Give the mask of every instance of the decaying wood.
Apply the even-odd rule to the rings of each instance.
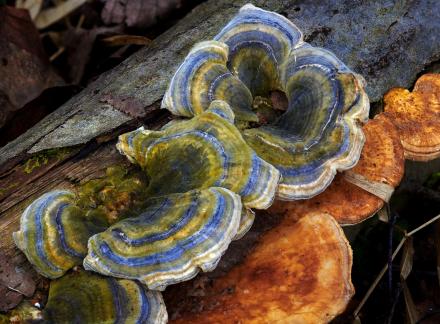
[[[29,272],[35,277],[34,272],[22,253],[15,246],[12,239],[12,232],[18,230],[20,216],[26,206],[43,193],[56,188],[74,189],[80,183],[103,176],[106,168],[113,165],[124,165],[128,168],[132,167],[130,163],[116,151],[114,137],[118,134],[127,130],[127,128],[121,128],[114,131],[111,135],[98,137],[87,145],[82,145],[63,150],[56,150],[37,154],[32,157],[21,162],[0,176],[0,232],[4,234],[0,236],[0,250],[5,255],[13,260],[14,265],[24,272]],[[157,112],[152,120],[145,120],[145,124],[152,128],[157,128],[169,120],[166,112]],[[130,128],[138,126],[141,121],[126,126]]]

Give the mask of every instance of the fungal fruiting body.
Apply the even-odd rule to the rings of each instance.
[[[440,157],[440,85],[440,74],[425,74],[416,81],[413,91],[401,88],[392,88],[384,97],[384,115],[390,118],[398,128],[406,159],[418,161],[429,161]]]
[[[137,217],[128,218],[112,226],[105,231],[94,236],[89,241],[89,253],[84,261],[85,268],[116,277],[136,279],[147,285],[151,289],[162,290],[168,285],[195,277],[199,270],[210,271],[215,268],[220,258],[236,235],[239,228],[242,209],[240,197],[227,189],[216,187],[203,190],[195,190],[184,193],[153,198],[148,201],[146,210]]]
[[[145,286],[135,281],[102,276],[81,270],[83,271],[70,273],[61,278],[51,282],[47,304],[43,311],[43,319],[50,323],[113,323],[162,324],[167,322],[168,315],[160,293],[147,290]]]
[[[120,136],[116,148],[132,162],[139,165],[148,179],[146,186],[139,179],[133,186],[128,182],[103,194],[117,199],[94,211],[85,214],[77,204],[96,203],[94,185],[78,200],[72,192],[58,190],[48,193],[34,201],[22,214],[20,231],[13,234],[16,244],[40,273],[49,278],[59,278],[70,268],[83,262],[84,268],[101,274],[72,273],[52,284],[48,304],[44,312],[46,318],[56,321],[89,322],[118,322],[161,323],[166,321],[167,315],[159,293],[146,290],[163,290],[166,286],[192,278],[200,271],[210,271],[214,269],[231,242],[241,238],[252,225],[255,215],[251,209],[268,209],[276,197],[286,200],[306,199],[318,194],[328,186],[337,172],[353,167],[358,160],[364,141],[361,124],[367,120],[369,105],[362,78],[351,71],[331,53],[323,49],[313,47],[303,41],[301,31],[285,17],[246,4],[213,40],[197,43],[177,70],[163,99],[162,106],[173,113],[190,119],[174,120],[157,131],[140,128]],[[327,289],[322,302],[316,302],[312,312],[318,312],[325,303],[333,303],[334,291],[341,296],[336,307],[326,307],[316,319],[330,319],[345,306],[352,293],[350,278],[351,252],[336,221],[321,213],[312,216],[307,215],[295,225],[289,219],[268,235],[267,244],[260,245],[260,257],[250,258],[249,268],[261,269],[267,264],[277,275],[273,288],[277,298],[266,315],[255,309],[267,301],[255,285],[256,299],[238,295],[231,300],[234,319],[241,320],[250,302],[254,302],[254,320],[280,318],[299,319],[291,312],[310,313],[309,301],[296,299],[296,289],[287,295],[282,293],[304,283],[295,281],[296,275],[289,275],[288,286],[283,286],[286,274],[304,270],[298,265],[308,253],[306,249],[329,249],[337,255],[328,254],[323,267],[332,270],[332,280],[323,280],[325,271],[316,275],[319,286]],[[286,109],[280,108],[263,123],[262,110],[257,102],[267,102],[266,111],[273,110],[268,99],[276,91],[285,93],[288,103]],[[246,289],[250,276],[237,280],[241,288]],[[285,300],[297,306],[280,311]],[[316,234],[303,239],[300,235],[307,232]]]
[[[358,160],[364,143],[364,135],[358,122],[365,119],[368,105],[359,80],[332,54],[324,50],[304,45],[293,50],[283,65],[282,82],[290,104],[287,110],[274,124],[245,130],[244,135],[245,139],[258,155],[276,167],[282,173],[282,180],[278,189],[278,197],[283,200],[292,200],[311,197],[323,191],[332,182],[337,170],[341,171],[353,167]]]
[[[153,196],[164,195],[172,193],[180,193],[199,188],[207,188],[215,186],[226,188],[240,195],[245,206],[249,208],[266,209],[272,204],[280,177],[277,169],[256,155],[254,151],[246,144],[237,128],[233,124],[234,114],[227,103],[222,101],[212,101],[210,108],[189,120],[177,122],[167,126],[162,131],[153,131],[141,129],[120,136],[118,149],[132,161],[140,165],[150,177],[149,194]]]
[[[364,141],[361,125],[368,118],[369,102],[363,88],[364,84],[363,78],[351,71],[331,53],[323,49],[313,47],[303,41],[301,31],[291,22],[283,16],[246,4],[235,18],[215,37],[215,41],[206,42],[196,45],[175,73],[162,103],[162,107],[169,109],[172,113],[187,117],[199,115],[209,106],[209,100],[220,99],[229,102],[233,110],[237,112],[237,124],[242,130],[244,138],[260,157],[278,169],[282,177],[278,189],[278,199],[289,200],[309,198],[321,192],[330,184],[336,173],[353,167],[358,160]],[[256,128],[250,122],[243,128],[243,111],[254,112],[252,102],[257,98],[270,96],[271,91],[281,91],[285,93],[289,103],[286,111],[267,125]],[[234,104],[232,98],[240,98],[241,106]],[[217,91],[212,89],[228,89],[228,91]],[[229,78],[233,78],[235,82],[228,82]],[[231,85],[230,90],[224,83]],[[249,92],[254,99],[249,99]]]
[[[354,293],[354,288],[351,281],[352,251],[342,229],[331,215],[321,213],[312,213],[293,221],[289,213],[279,225],[261,234],[257,243],[244,260],[233,267],[229,272],[222,276],[214,276],[203,288],[203,293],[199,294],[194,293],[194,285],[184,285],[177,293],[165,295],[165,299],[174,323],[178,324],[191,323],[197,324],[212,323],[237,323],[241,322],[254,324],[265,323],[306,323],[313,324],[330,322],[335,316],[343,311]]]
[[[54,279],[60,277],[69,269],[76,265],[81,264],[83,259],[87,253],[87,242],[90,236],[105,229],[105,222],[100,221],[96,222],[85,217],[83,212],[75,204],[75,197],[74,193],[64,190],[57,190],[42,195],[26,208],[21,217],[20,224],[20,230],[12,234],[16,245],[24,252],[27,258],[39,273],[48,278]]]
[[[222,100],[228,103],[232,107],[237,118],[241,120],[254,121],[258,121],[257,115],[250,109],[252,102],[252,95],[246,86],[234,75],[227,69],[228,47],[223,43],[215,41],[205,41],[195,45],[188,55],[171,82],[168,90],[163,99],[163,106],[170,107],[170,111],[177,115],[188,117],[192,117],[201,113],[208,108],[213,100]]]
[[[368,121],[363,128],[366,139],[359,161],[355,167],[337,175],[329,187],[322,193],[310,199],[291,202],[277,202],[271,206],[270,213],[286,213],[300,217],[309,213],[326,213],[332,215],[340,224],[347,225],[357,224],[374,215],[380,210],[389,199],[395,188],[400,182],[404,173],[404,151],[400,141],[398,129],[382,112]]]

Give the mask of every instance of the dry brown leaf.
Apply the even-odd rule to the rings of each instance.
[[[36,288],[35,283],[28,273],[22,273],[18,271],[13,264],[9,262],[9,258],[2,254],[0,254],[0,311],[6,311],[12,309],[20,303],[24,296],[28,297],[32,296]]]
[[[30,18],[27,10],[12,8],[14,7],[2,6],[0,10],[0,49],[0,128],[6,121],[11,118],[14,112],[22,108],[24,105],[38,97],[45,89],[64,85],[63,81],[52,69],[46,54],[42,46],[38,32]]]
[[[16,3],[16,7],[22,9],[27,9],[33,21],[34,20],[40,12],[43,4],[43,0],[17,0]]]
[[[109,46],[114,46],[133,45],[146,45],[152,42],[151,41],[151,40],[146,37],[142,36],[130,35],[115,35],[113,36],[107,37],[103,39],[102,38],[102,42]]]
[[[405,304],[407,315],[408,321],[410,324],[414,324],[417,323],[420,317],[419,313],[413,301],[413,299],[410,291],[405,281],[403,281],[402,284],[404,296]]]
[[[387,205],[386,205],[380,209],[377,213],[378,217],[379,220],[385,223],[388,223],[390,218],[390,216],[388,210]]]
[[[412,237],[408,237],[404,245],[400,267],[400,276],[402,280],[406,280],[412,270],[414,253],[413,239]]]
[[[105,24],[120,24],[124,23],[129,27],[143,28],[151,26],[158,22],[158,20],[170,12],[181,7],[183,0],[165,0],[161,1],[145,0],[107,0],[101,14],[102,19]]]
[[[46,9],[40,12],[40,14],[35,18],[35,23],[38,29],[43,29],[49,26],[72,13],[73,11],[77,9],[88,0],[66,0],[68,1],[62,2],[54,7]]]
[[[89,61],[92,50],[97,37],[100,35],[111,34],[120,32],[120,27],[100,27],[98,28],[93,28],[89,30],[80,28],[71,28],[65,33],[64,42],[66,50],[68,64],[70,68],[69,75],[69,81],[73,84],[79,84],[84,74],[86,66]]]

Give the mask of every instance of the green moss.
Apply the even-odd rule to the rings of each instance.
[[[58,161],[65,157],[69,153],[71,152],[71,148],[54,148],[56,149],[51,149],[36,153],[31,157],[24,163],[23,172],[27,174],[31,173],[36,169],[41,167],[47,165],[49,161],[53,160]]]
[[[111,224],[123,218],[133,216],[137,214],[143,206],[143,202],[147,199],[148,180],[144,172],[138,169],[127,169],[121,166],[112,166],[106,169],[106,175],[102,178],[91,180],[81,185],[78,189],[78,197],[77,206],[84,210],[87,216],[93,219],[103,219]]]
[[[7,323],[35,323],[42,320],[42,315],[40,310],[32,305],[28,300],[23,301],[15,308],[5,316],[9,318]],[[4,318],[0,318],[0,323],[3,323]]]
[[[10,322],[9,317],[5,315],[1,314],[0,315],[0,324],[9,324]]]

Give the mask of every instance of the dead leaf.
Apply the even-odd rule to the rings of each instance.
[[[405,304],[406,308],[408,321],[410,324],[414,324],[417,323],[420,316],[413,301],[413,299],[406,282],[402,282]]]
[[[86,2],[86,0],[66,0],[68,1],[62,2],[54,7],[46,9],[40,12],[35,21],[35,23],[38,29],[43,29],[49,26],[63,18],[67,16]]]
[[[159,19],[165,16],[170,12],[179,8],[182,6],[182,0],[166,0],[162,1],[144,0],[107,0],[101,14],[102,19],[105,24],[120,24],[125,23],[128,27],[145,28],[153,25],[157,23]]]
[[[12,309],[20,303],[24,296],[28,297],[32,296],[36,288],[35,283],[28,273],[20,273],[4,254],[0,254],[0,297],[0,311],[6,311]]]
[[[130,35],[117,35],[108,37],[102,39],[102,42],[109,46],[114,46],[133,45],[146,45],[148,44],[152,41],[146,37],[142,36]]]
[[[121,27],[100,27],[88,30],[81,28],[71,28],[66,32],[64,42],[66,48],[68,65],[70,67],[69,76],[69,81],[73,84],[79,84],[84,74],[85,68],[90,59],[90,56],[97,37],[104,34],[113,34],[121,31]]]
[[[378,215],[378,219],[383,222],[386,223],[388,223],[390,218],[388,212],[388,208],[386,204],[385,206],[380,209],[377,213]]]
[[[40,12],[43,4],[43,0],[17,0],[16,3],[16,7],[22,9],[27,9],[33,21],[34,20]]]
[[[413,237],[408,237],[408,238],[405,242],[403,250],[401,262],[400,267],[400,276],[402,280],[406,280],[412,270],[414,253],[413,241]]]
[[[40,40],[38,32],[30,18],[28,11],[6,6],[2,6],[0,10],[0,49],[0,97],[0,128],[13,116],[14,112],[20,109],[26,104],[36,98],[46,89],[64,85],[64,81],[54,72],[45,53]]]

